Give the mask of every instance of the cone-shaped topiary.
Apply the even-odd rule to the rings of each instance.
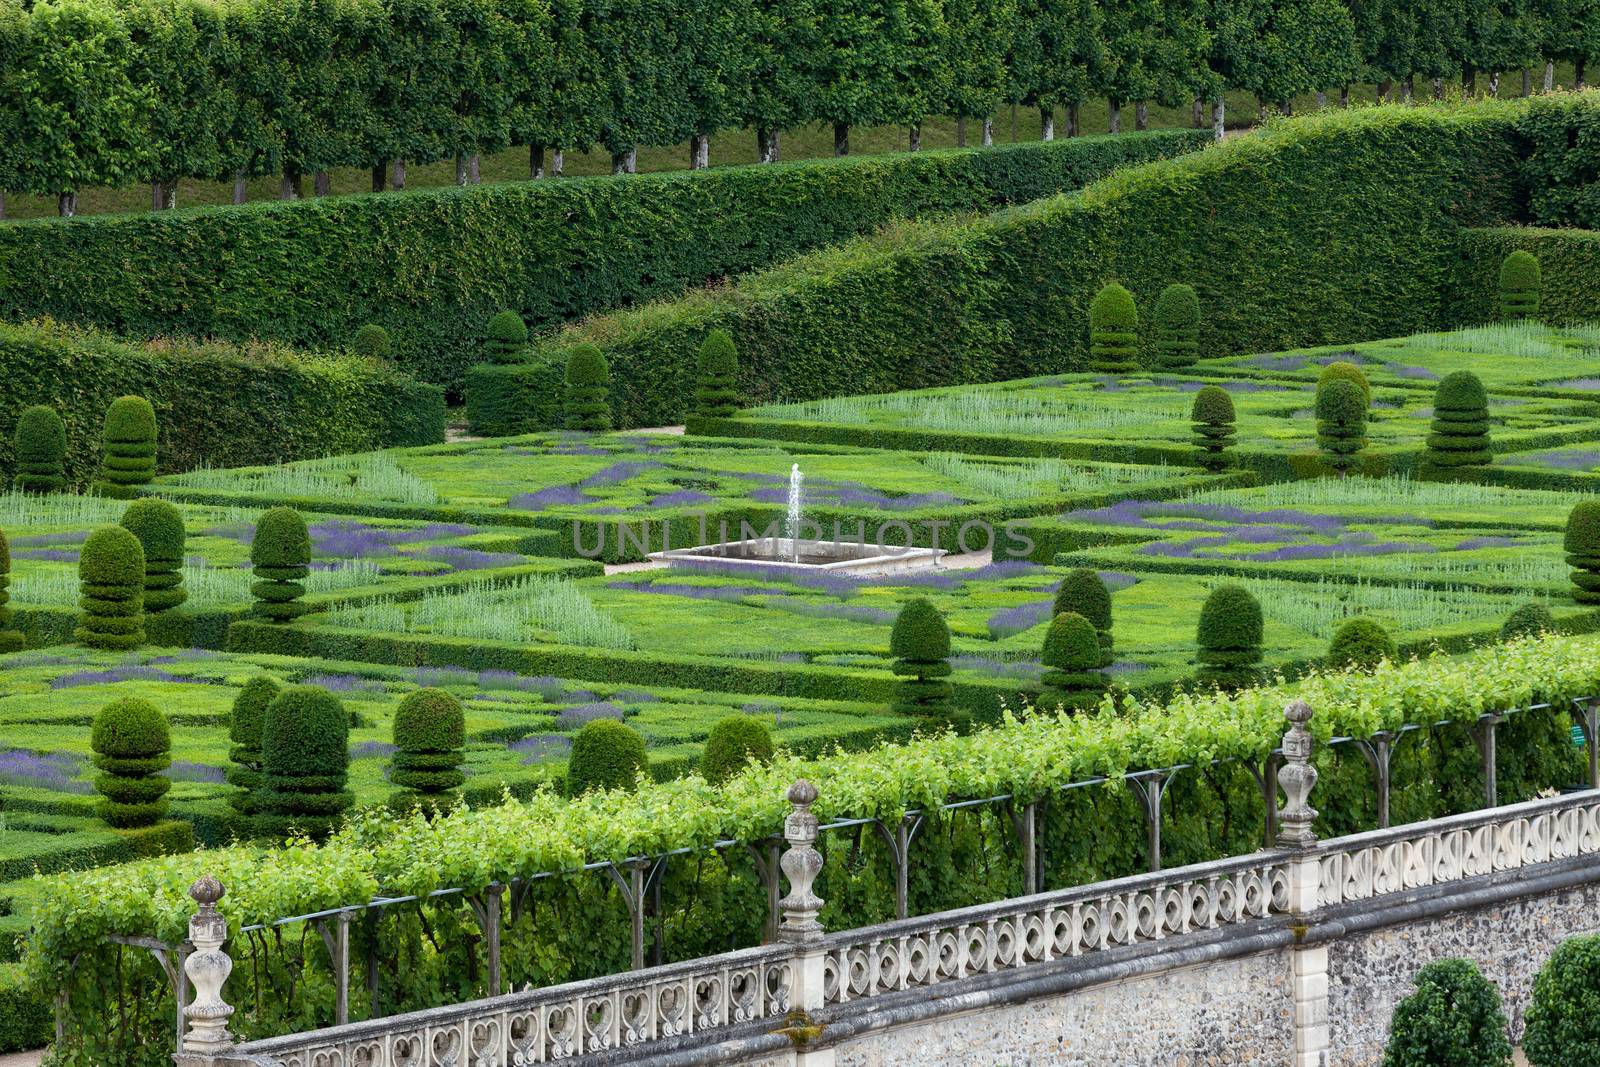
[[[444,806],[466,779],[460,767],[464,755],[465,733],[464,714],[460,702],[448,692],[434,688],[422,688],[408,695],[395,710],[392,738],[397,750],[391,761],[390,782],[404,791],[395,798],[400,806],[420,802],[433,809]]]
[[[1584,501],[1574,506],[1569,516],[1563,543],[1567,563],[1572,568],[1571,579],[1575,587],[1573,597],[1577,602],[1587,604],[1600,604],[1600,501]]]
[[[1228,582],[1215,588],[1203,604],[1197,627],[1197,659],[1200,665],[1197,680],[1226,689],[1247,687],[1258,680],[1264,629],[1263,615],[1258,600],[1242,586]]]
[[[1228,393],[1220,386],[1206,385],[1197,392],[1191,411],[1191,420],[1197,452],[1196,461],[1199,466],[1214,473],[1227,469],[1234,462],[1228,450],[1234,439],[1236,415],[1233,403]]]
[[[1348,361],[1336,361],[1326,365],[1319,374],[1318,381],[1319,390],[1325,383],[1340,379],[1349,381],[1355,384],[1361,389],[1365,404],[1370,406],[1372,394],[1369,380],[1359,365]]]
[[[731,337],[726,330],[718,328],[711,330],[697,352],[697,379],[694,397],[694,410],[696,415],[704,417],[725,417],[733,415],[738,409],[737,377],[738,365],[736,350]]]
[[[948,661],[951,651],[950,632],[945,619],[929,600],[919,597],[909,601],[901,608],[891,631],[890,652],[895,658],[892,669],[899,678],[891,704],[893,710],[903,715],[949,720],[953,717],[952,687],[947,679],[953,670]]]
[[[1518,249],[1508,254],[1502,262],[1499,274],[1499,306],[1502,320],[1511,321],[1536,317],[1540,311],[1542,280],[1540,262],[1530,252]]]
[[[529,334],[526,324],[519,314],[510,310],[502,310],[490,318],[487,327],[487,362],[501,364],[518,362],[527,345]]]
[[[596,789],[633,791],[636,787],[638,776],[646,764],[645,744],[641,736],[618,720],[608,718],[593,720],[583,726],[574,737],[568,763],[566,789],[568,796],[577,797]]]
[[[124,828],[147,826],[159,821],[167,810],[166,796],[172,785],[168,778],[158,773],[170,766],[170,733],[166,719],[154,705],[139,699],[125,698],[104,706],[96,716],[92,725],[91,745],[98,770],[94,785],[103,798],[96,807],[99,817],[113,827]]]
[[[578,344],[569,354],[566,370],[566,408],[568,429],[584,431],[607,431],[612,426],[609,399],[609,369],[603,353],[594,344]]]
[[[301,601],[305,591],[302,581],[310,572],[311,541],[304,518],[295,509],[279,507],[265,512],[258,520],[251,548],[251,559],[255,580],[250,588],[256,599],[253,611],[272,622],[287,623],[309,610]]]
[[[1489,465],[1492,461],[1487,394],[1479,378],[1470,371],[1458,371],[1448,375],[1440,381],[1436,389],[1433,420],[1421,463],[1425,472],[1446,473],[1462,467]]]
[[[24,635],[13,628],[14,612],[9,606],[9,585],[10,563],[9,543],[3,531],[0,531],[0,654],[17,651],[25,647],[26,639]]]
[[[1328,467],[1341,475],[1347,474],[1359,464],[1359,454],[1366,444],[1367,398],[1357,383],[1344,378],[1334,378],[1319,383],[1316,394],[1317,441]]]
[[[182,565],[184,560],[185,532],[182,515],[173,504],[157,498],[143,498],[132,502],[124,512],[120,525],[134,534],[140,542],[145,559],[144,610],[149,615],[174,608],[186,601],[187,593],[183,587]]]
[[[774,750],[769,728],[763,720],[751,715],[740,714],[726,717],[714,724],[707,739],[700,765],[701,775],[711,784],[720,785],[736,776],[751,762],[767,762],[772,758]]]
[[[1102,665],[1103,655],[1095,625],[1080,614],[1069,611],[1055,615],[1047,631],[1043,645],[1042,661],[1046,669],[1042,677],[1043,687],[1037,705],[1040,711],[1052,711],[1063,707],[1069,710],[1091,708],[1097,704],[1105,690],[1105,678],[1096,670]]]
[[[358,328],[351,341],[351,349],[356,355],[369,359],[377,360],[388,359],[392,350],[392,342],[389,332],[380,325],[369,323]]]
[[[229,756],[230,764],[226,771],[227,781],[237,788],[229,797],[230,805],[243,814],[252,814],[260,798],[262,759],[262,733],[267,708],[282,691],[277,682],[264,674],[249,679],[237,694],[231,709],[229,727],[231,746]]]
[[[1159,296],[1153,310],[1151,320],[1151,344],[1156,367],[1163,369],[1177,369],[1193,365],[1199,354],[1200,305],[1195,289],[1187,284],[1177,283],[1167,286]]]
[[[112,402],[106,413],[103,430],[104,455],[100,474],[94,488],[100,495],[129,500],[135,495],[135,488],[150,483],[155,473],[157,450],[157,422],[154,410],[148,401],[138,396],[124,396]]]
[[[281,837],[298,830],[318,839],[328,836],[354,801],[347,787],[349,713],[336,696],[316,686],[290,686],[269,702],[262,723],[262,759],[261,786],[254,807],[254,825],[261,836]]]
[[[1394,661],[1397,653],[1395,644],[1387,629],[1374,620],[1358,617],[1347,620],[1339,627],[1331,641],[1326,660],[1328,666],[1334,669],[1371,670],[1384,660]]]
[[[1137,308],[1132,294],[1120,284],[1114,282],[1106,285],[1093,298],[1090,305],[1090,370],[1110,374],[1127,374],[1139,371],[1138,320]]]
[[[1096,571],[1089,568],[1077,568],[1063,578],[1057,589],[1052,608],[1052,617],[1067,613],[1074,613],[1088,620],[1096,630],[1101,652],[1101,662],[1095,666],[1109,666],[1113,654],[1112,609],[1111,594]]]
[[[82,545],[79,558],[81,623],[75,632],[76,639],[89,647],[107,650],[128,650],[145,643],[144,604],[145,561],[139,540],[129,531],[119,526],[108,526],[95,529]]]
[[[1513,1058],[1499,991],[1471,962],[1459,959],[1440,959],[1424,965],[1415,976],[1415,991],[1396,1004],[1382,1067],[1510,1067]]]
[[[66,488],[66,465],[67,436],[64,422],[56,409],[43,405],[33,405],[23,411],[17,423],[14,442],[17,468],[14,484],[20,491],[38,493],[61,492]]]
[[[1505,641],[1556,632],[1556,625],[1553,615],[1545,604],[1530,602],[1515,609],[1507,618],[1503,624],[1500,633],[1500,640]]]
[[[1531,1001],[1526,1011],[1523,1050],[1531,1067],[1585,1067],[1600,1063],[1600,1013],[1595,1010],[1595,991],[1600,988],[1600,934],[1569,938],[1555,949],[1534,980]]]

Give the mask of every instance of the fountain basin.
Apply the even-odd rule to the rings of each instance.
[[[777,567],[806,572],[824,571],[849,574],[878,575],[934,568],[946,551],[941,549],[874,545],[847,541],[801,540],[797,544],[788,538],[758,538],[650,553],[649,559],[664,562],[714,562],[725,566]]]

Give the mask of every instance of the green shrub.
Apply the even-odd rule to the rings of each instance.
[[[186,535],[182,515],[173,504],[157,498],[142,498],[132,502],[124,512],[120,525],[134,534],[140,542],[145,559],[144,609],[148,615],[176,608],[187,599],[182,573]]]
[[[172,785],[168,778],[158,773],[170,766],[170,733],[166,719],[156,707],[142,699],[123,698],[105,706],[96,715],[92,727],[91,744],[98,773],[94,785],[103,798],[95,808],[99,817],[113,827],[129,828],[153,825],[167,812],[166,796]]]
[[[404,791],[398,799],[402,806],[426,797],[430,807],[439,807],[441,799],[451,794],[466,781],[460,767],[464,756],[465,724],[462,706],[454,696],[437,688],[422,688],[408,695],[395,710],[392,738],[397,750],[391,762],[390,782]]]
[[[1471,371],[1456,371],[1442,379],[1436,389],[1433,420],[1421,463],[1424,472],[1447,473],[1462,467],[1489,465],[1493,460],[1489,431],[1488,399],[1481,381]]]
[[[1193,365],[1199,356],[1200,308],[1198,296],[1192,286],[1182,283],[1175,283],[1165,287],[1160,294],[1154,307],[1151,319],[1151,344],[1155,365],[1162,369],[1179,369]]]
[[[890,637],[890,654],[895,657],[892,668],[898,678],[891,706],[898,714],[947,721],[954,717],[952,698],[953,690],[948,678],[953,671],[949,662],[951,643],[949,627],[941,613],[928,599],[919,597],[908,601],[897,615]]]
[[[1227,583],[1218,586],[1210,593],[1202,607],[1197,626],[1197,680],[1226,690],[1245,687],[1254,683],[1259,677],[1264,625],[1260,603],[1241,585]]]
[[[351,340],[351,351],[356,355],[369,360],[383,360],[390,357],[392,350],[392,342],[388,331],[380,325],[368,323],[357,329]]]
[[[1191,411],[1191,420],[1196,448],[1196,463],[1204,469],[1214,473],[1226,470],[1234,461],[1228,450],[1234,439],[1236,418],[1234,406],[1228,393],[1221,386],[1205,385],[1197,392]]]
[[[236,787],[229,797],[230,805],[243,814],[252,814],[259,799],[262,764],[262,733],[267,708],[283,689],[270,676],[258,675],[246,681],[232,704],[229,721],[230,753],[226,776],[229,783]]]
[[[260,796],[256,799],[253,823],[259,835],[280,837],[297,830],[319,840],[332,831],[354,800],[347,788],[349,713],[334,694],[314,686],[290,686],[269,702],[262,723],[262,763]]]
[[[1521,638],[1556,632],[1556,626],[1554,618],[1548,607],[1541,603],[1532,602],[1518,607],[1509,615],[1503,624],[1500,633],[1500,641],[1509,641]]]
[[[1371,670],[1384,660],[1394,661],[1397,656],[1396,645],[1387,629],[1374,620],[1358,617],[1347,620],[1339,627],[1331,641],[1326,660],[1328,666],[1336,670],[1347,669]]]
[[[579,345],[573,349],[568,358],[565,381],[566,391],[567,429],[583,431],[605,431],[611,428],[609,393],[610,378],[606,360],[600,349],[593,345]]]
[[[493,364],[507,364],[517,362],[523,355],[528,344],[529,332],[526,324],[520,315],[510,310],[502,310],[491,317],[487,325],[486,362]]]
[[[1500,301],[1499,308],[1501,320],[1510,321],[1537,317],[1540,309],[1541,271],[1538,259],[1525,250],[1518,249],[1508,253],[1500,265],[1499,284]]]
[[[1600,232],[1590,230],[1546,229],[1526,226],[1463,229],[1460,233],[1460,258],[1448,287],[1454,298],[1444,321],[1451,323],[1483,323],[1500,318],[1497,282],[1500,263],[1509,250],[1526,249],[1536,256],[1540,265],[1539,322],[1554,325],[1575,325],[1591,323],[1600,304]]]
[[[1320,382],[1316,391],[1317,442],[1327,466],[1340,475],[1346,474],[1359,464],[1359,452],[1366,446],[1367,397],[1357,383],[1343,378],[1334,378]]]
[[[106,650],[128,650],[145,643],[144,600],[145,564],[142,547],[134,534],[119,526],[106,526],[92,531],[80,549],[79,564],[81,615],[75,638],[88,647]]]
[[[1073,613],[1087,619],[1096,630],[1101,651],[1101,662],[1095,666],[1109,666],[1114,653],[1112,606],[1111,594],[1097,572],[1090,568],[1076,568],[1063,578],[1056,591],[1052,608],[1052,617],[1067,613]]]
[[[637,788],[638,777],[646,765],[645,741],[638,733],[615,719],[597,719],[585,724],[574,736],[567,769],[566,788],[568,796],[577,797],[596,789],[632,791]]]
[[[1318,375],[1318,389],[1324,384],[1336,380],[1346,380],[1355,384],[1361,389],[1365,404],[1370,406],[1372,397],[1370,381],[1360,366],[1352,362],[1340,360],[1327,364]]]
[[[1557,947],[1534,980],[1531,1002],[1526,1010],[1523,1049],[1531,1067],[1589,1067],[1600,1062],[1600,934],[1570,938]]]
[[[1415,975],[1415,991],[1396,1004],[1382,1067],[1511,1067],[1512,1051],[1498,989],[1468,960],[1444,959],[1425,964]]]
[[[293,508],[280,507],[269,510],[258,519],[251,549],[251,559],[255,580],[251,586],[256,614],[276,623],[287,623],[309,610],[301,601],[305,591],[303,580],[310,571],[311,541],[304,518]]]
[[[1103,287],[1090,303],[1090,349],[1089,370],[1107,374],[1130,374],[1140,371],[1137,308],[1132,294],[1120,284],[1113,282]]]
[[[731,337],[726,330],[714,329],[707,336],[697,352],[697,383],[694,402],[694,414],[703,417],[726,417],[735,414],[738,409],[738,363],[736,350]]]
[[[0,529],[0,654],[17,651],[25,647],[26,639],[22,633],[12,628],[15,613],[9,606],[9,582],[11,561],[8,541],[4,532]]]
[[[1042,662],[1046,669],[1042,676],[1043,687],[1036,706],[1042,711],[1052,711],[1063,707],[1069,710],[1090,708],[1097,705],[1106,688],[1104,676],[1098,672],[1104,658],[1096,628],[1088,619],[1071,611],[1056,614],[1047,630],[1043,645]]]
[[[16,466],[15,485],[21,491],[39,493],[62,492],[66,487],[66,461],[67,439],[65,423],[54,407],[38,404],[25,408],[17,422],[14,444]]]
[[[114,401],[106,411],[103,429],[103,454],[100,474],[95,484],[96,491],[101,495],[126,499],[135,496],[135,488],[149,483],[155,477],[158,429],[154,408],[141,396],[123,396]]]
[[[1565,531],[1563,545],[1568,565],[1573,568],[1571,578],[1575,588],[1573,598],[1580,604],[1600,604],[1600,501],[1581,501],[1571,510]]]
[[[481,364],[468,369],[466,376],[466,415],[472,433],[482,435],[512,435],[535,429],[548,429],[564,426],[566,417],[563,401],[566,367],[565,360],[558,356],[529,349],[524,359],[511,364]]]
[[[725,717],[714,724],[707,738],[700,765],[700,774],[711,784],[720,785],[737,775],[751,762],[767,762],[772,758],[774,751],[770,730],[764,721],[752,715],[740,714]]]

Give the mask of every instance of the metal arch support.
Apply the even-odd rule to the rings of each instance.
[[[467,900],[483,934],[485,946],[486,961],[487,995],[491,997],[500,995],[502,991],[501,924],[505,886],[497,882],[489,884],[481,895],[468,896]]]
[[[1277,778],[1278,770],[1284,765],[1281,751],[1275,750],[1266,757],[1261,766],[1246,761],[1244,765],[1258,785],[1264,805],[1264,848],[1275,848],[1278,830],[1278,804],[1279,784]]]
[[[663,855],[652,861],[647,859],[625,862],[626,876],[616,863],[607,864],[604,868],[618,887],[630,913],[632,950],[631,957],[631,970],[642,970],[645,965],[644,938],[645,928],[645,909],[647,896],[658,884],[669,857]]]
[[[1163,797],[1173,778],[1172,772],[1147,772],[1136,776],[1128,776],[1123,779],[1139,801],[1147,824],[1147,842],[1148,870],[1153,873],[1162,870],[1161,851],[1161,825]]]
[[[779,903],[782,893],[780,882],[781,874],[779,863],[784,842],[779,837],[770,837],[760,844],[746,843],[744,847],[751,856],[757,875],[766,891],[768,908],[763,937],[766,944],[777,941],[778,926],[781,918]]]
[[[1502,713],[1492,712],[1481,716],[1472,729],[1472,735],[1479,749],[1484,783],[1485,807],[1490,808],[1498,807],[1496,727],[1503,717]]]
[[[109,941],[131,947],[143,948],[152,954],[162,969],[174,994],[176,1022],[175,1034],[180,1046],[184,1035],[185,1027],[184,1009],[188,1000],[188,980],[184,965],[188,957],[194,950],[192,943],[186,940],[174,945],[152,938],[139,936],[109,935]],[[64,1027],[62,1015],[58,1014],[58,1041],[64,1037]],[[58,1010],[63,1013],[67,999],[64,994],[58,1000]]]
[[[1583,733],[1585,738],[1588,761],[1588,781],[1590,789],[1600,789],[1600,745],[1597,745],[1597,737],[1600,737],[1600,698],[1577,698],[1572,701],[1574,717]]]
[[[1373,773],[1375,783],[1377,812],[1377,829],[1385,829],[1391,826],[1392,759],[1399,736],[1386,731],[1379,731],[1369,739],[1352,738],[1350,742],[1362,756]]]
[[[313,927],[319,935],[328,954],[336,982],[336,1025],[345,1025],[349,1020],[349,938],[350,924],[355,915],[351,912],[343,911],[334,916],[311,920]],[[334,924],[335,928],[330,930],[330,924]]]
[[[1006,805],[1012,827],[1021,847],[1023,875],[1023,895],[1034,895],[1040,891],[1041,876],[1038,847],[1039,802],[1030,802],[1018,808],[1013,802]]]
[[[909,849],[917,834],[925,823],[925,817],[920,814],[902,816],[892,833],[881,820],[873,820],[873,824],[889,851],[896,875],[895,906],[897,919],[907,919],[909,911]]]

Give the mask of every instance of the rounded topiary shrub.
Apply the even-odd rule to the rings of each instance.
[[[1531,602],[1515,609],[1507,618],[1503,624],[1500,633],[1501,640],[1506,641],[1555,632],[1556,626],[1553,615],[1545,604]]]
[[[596,432],[610,430],[612,425],[609,398],[609,369],[604,355],[598,347],[592,344],[578,344],[570,351],[566,369],[566,400],[567,428],[575,430]]]
[[[269,676],[259,675],[247,681],[235,698],[230,711],[229,734],[231,745],[229,756],[230,764],[226,770],[227,781],[237,789],[228,797],[230,804],[241,813],[251,814],[259,800],[262,765],[262,732],[268,706],[282,691],[280,685]]]
[[[1479,378],[1469,371],[1457,371],[1444,377],[1436,387],[1433,418],[1422,461],[1423,470],[1430,472],[1449,472],[1462,467],[1487,465],[1492,462],[1487,394]]]
[[[1203,604],[1197,627],[1197,660],[1201,666],[1196,676],[1201,682],[1227,689],[1247,687],[1258,679],[1264,631],[1264,622],[1260,604],[1250,592],[1240,585],[1228,583],[1214,589]]]
[[[273,622],[287,623],[309,610],[301,601],[305,591],[303,581],[310,571],[311,541],[305,519],[294,509],[281,507],[268,510],[258,520],[251,548],[251,559],[255,580],[251,587],[255,613]]]
[[[518,362],[527,346],[529,334],[526,324],[519,314],[511,310],[502,310],[491,317],[487,325],[487,362],[501,364]]]
[[[712,785],[720,785],[737,775],[751,762],[766,762],[772,758],[774,751],[770,730],[764,721],[752,715],[739,714],[725,717],[714,724],[707,739],[700,766],[702,776]]]
[[[1538,315],[1540,309],[1542,281],[1539,261],[1531,253],[1519,249],[1511,252],[1503,259],[1499,274],[1499,306],[1501,318],[1508,321],[1530,318]]]
[[[404,791],[399,799],[403,802],[426,799],[430,806],[438,807],[440,799],[459,789],[466,779],[460,767],[464,756],[465,730],[464,714],[460,702],[448,692],[434,688],[422,688],[408,695],[395,710],[392,738],[396,751],[391,761],[390,782]]]
[[[112,402],[106,413],[103,429],[103,457],[101,470],[94,487],[100,495],[128,499],[134,497],[136,488],[149,483],[155,475],[158,427],[154,409],[148,401],[138,396],[124,396]]]
[[[356,355],[369,359],[378,360],[387,359],[392,351],[392,341],[389,332],[380,325],[369,323],[358,328],[351,341],[351,349]]]
[[[1343,476],[1359,465],[1359,454],[1366,445],[1367,397],[1358,384],[1345,378],[1333,378],[1319,383],[1316,394],[1317,441],[1328,467]]]
[[[616,719],[607,718],[589,721],[574,736],[568,762],[566,789],[569,796],[577,797],[593,790],[635,790],[640,773],[646,766],[645,742],[639,734]]]
[[[1105,690],[1105,678],[1097,670],[1103,662],[1100,640],[1095,627],[1088,619],[1074,612],[1064,612],[1054,616],[1047,631],[1043,645],[1042,660],[1045,670],[1042,676],[1043,687],[1037,705],[1040,711],[1053,711],[1063,707],[1069,710],[1088,708],[1097,704]]]
[[[0,654],[16,651],[25,647],[26,640],[23,634],[13,628],[14,612],[9,606],[9,589],[10,561],[9,544],[4,532],[0,530]]]
[[[34,405],[25,409],[19,418],[15,433],[16,474],[14,480],[16,488],[25,492],[41,493],[60,492],[66,488],[66,466],[67,434],[64,422],[56,409],[42,405]]]
[[[948,661],[951,653],[950,631],[944,617],[928,599],[919,597],[906,602],[897,616],[891,632],[890,652],[895,657],[892,668],[898,679],[890,706],[900,714],[949,721],[953,716],[953,688],[947,678],[953,671]]]
[[[1512,1051],[1499,993],[1471,961],[1444,958],[1424,965],[1415,976],[1415,991],[1396,1004],[1382,1067],[1511,1067]]]
[[[1357,617],[1348,620],[1339,627],[1331,641],[1326,660],[1329,668],[1370,670],[1385,660],[1395,661],[1397,653],[1396,646],[1388,630],[1375,620]]]
[[[1234,405],[1229,394],[1220,386],[1206,385],[1197,392],[1191,410],[1191,420],[1197,452],[1196,461],[1199,466],[1214,473],[1222,471],[1232,465],[1232,457],[1227,450],[1234,440],[1236,418]]]
[[[95,717],[90,741],[98,771],[94,784],[101,797],[96,814],[111,826],[122,828],[148,826],[160,820],[167,810],[166,796],[172,785],[168,778],[158,773],[170,766],[170,733],[166,719],[156,707],[144,700],[125,698],[105,706]]]
[[[1567,563],[1572,568],[1571,577],[1574,587],[1573,597],[1577,602],[1587,604],[1600,604],[1600,501],[1584,501],[1574,506],[1569,515],[1563,542]]]
[[[1534,980],[1531,1002],[1526,1012],[1523,1050],[1532,1067],[1586,1067],[1600,1063],[1600,934],[1571,938],[1559,945]]]
[[[145,559],[144,607],[147,615],[175,608],[186,600],[182,571],[186,536],[182,515],[173,504],[157,498],[142,498],[131,503],[123,514],[120,525],[134,534],[141,544]]]
[[[1371,386],[1369,380],[1359,365],[1348,361],[1335,361],[1324,366],[1318,377],[1318,388],[1331,381],[1338,380],[1350,381],[1361,389],[1365,405],[1371,405]]]
[[[349,712],[335,695],[316,686],[292,686],[283,690],[267,705],[262,724],[262,756],[261,785],[254,806],[254,823],[260,835],[279,837],[298,831],[320,840],[333,830],[354,800],[347,788]]]
[[[694,401],[695,414],[702,417],[725,417],[733,415],[738,409],[737,377],[738,373],[737,355],[732,338],[726,330],[718,328],[709,333],[697,352],[697,374]]]
[[[1181,283],[1167,285],[1158,298],[1151,315],[1151,345],[1156,366],[1163,369],[1178,369],[1192,365],[1199,356],[1200,303],[1194,287]]]
[[[1090,370],[1111,374],[1127,374],[1139,371],[1138,322],[1137,308],[1132,294],[1120,284],[1113,282],[1102,288],[1093,298],[1090,305]]]
[[[1101,662],[1094,666],[1101,667],[1109,665],[1113,656],[1112,605],[1111,594],[1097,572],[1089,568],[1077,568],[1063,578],[1056,591],[1052,608],[1052,617],[1067,613],[1074,613],[1088,620],[1096,630],[1101,653]]]
[[[106,526],[92,531],[80,549],[79,564],[81,620],[75,634],[77,640],[89,647],[108,650],[128,650],[145,643],[144,602],[145,562],[140,541],[129,531],[119,526]]]

